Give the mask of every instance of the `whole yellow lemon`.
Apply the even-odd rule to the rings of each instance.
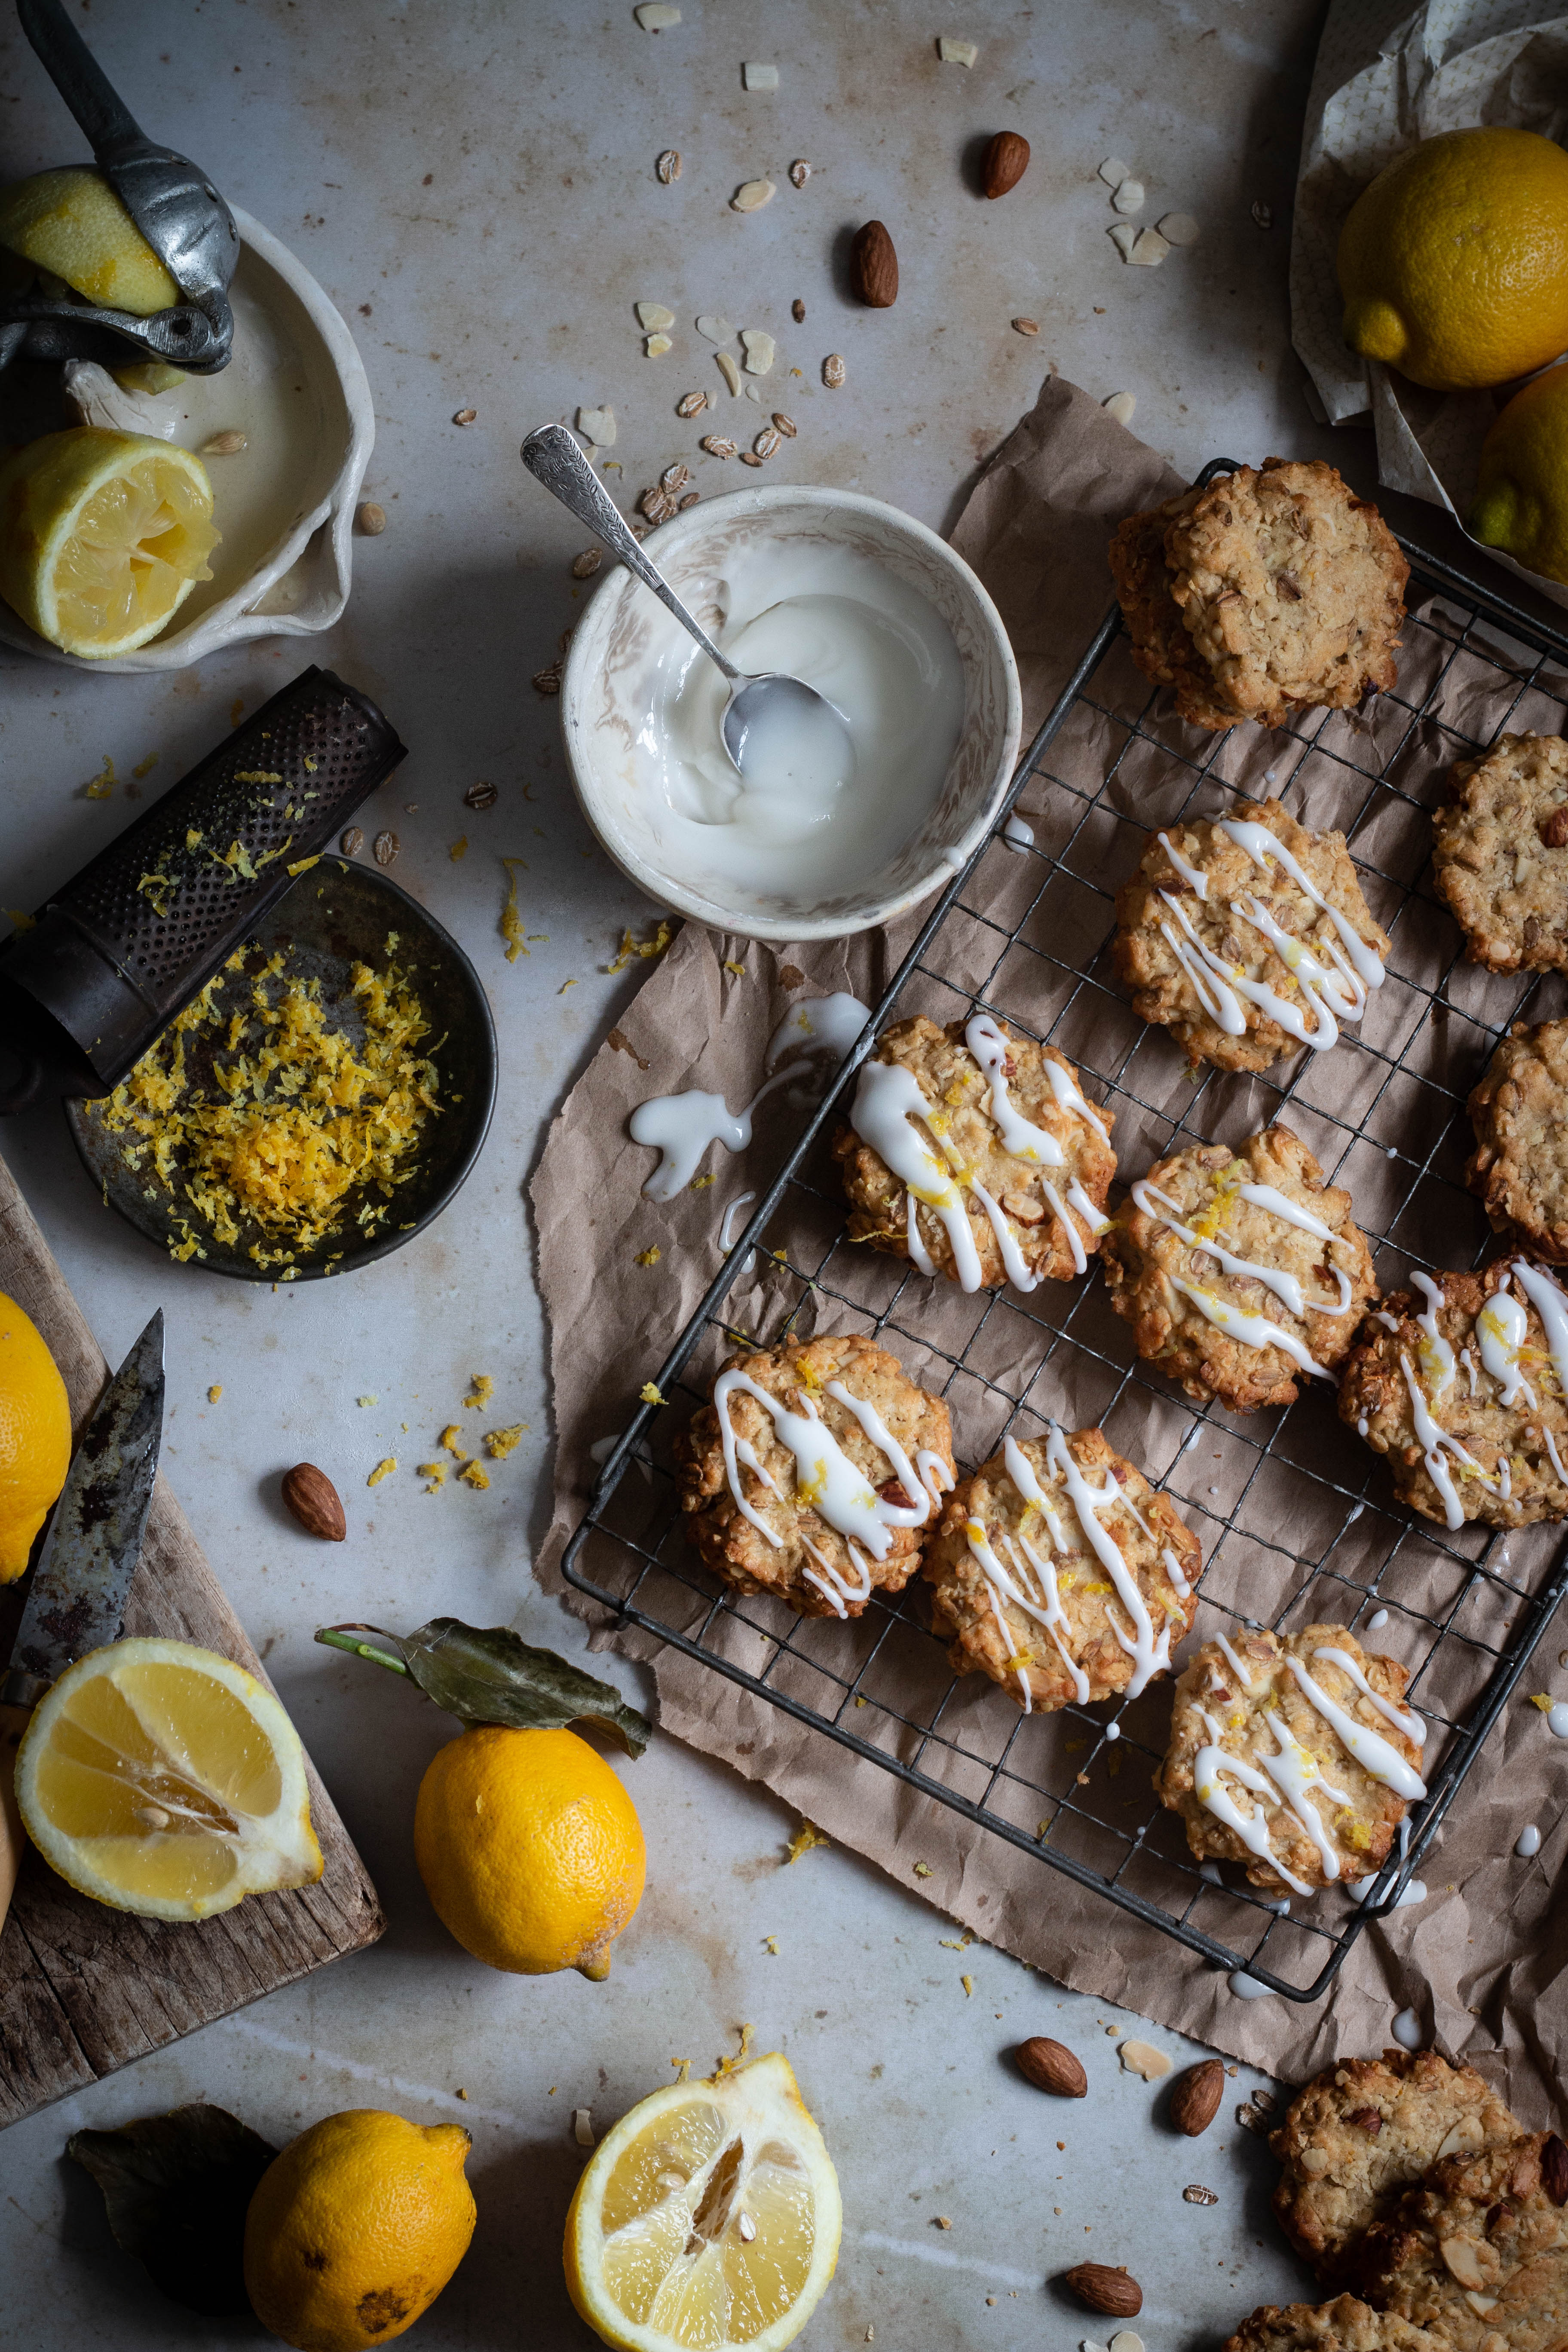
[[[63,1486],[71,1458],[71,1429],[68,1402],[63,1381],[39,1332],[23,1309],[9,1297],[0,1292],[0,1585],[19,1577],[26,1567],[33,1541]]]
[[[572,1731],[484,1727],[470,1727],[436,1753],[420,1785],[415,1820],[415,1855],[430,1900],[443,1924],[472,1955],[500,1970],[537,1975],[573,1967],[595,1981],[609,1974],[609,1947],[637,1909],[646,1878],[646,1846],[637,1811],[618,1778],[595,1749]]]
[[[1568,583],[1568,367],[1557,367],[1536,378],[1510,401],[1492,425],[1482,448],[1476,494],[1465,520],[1470,533],[1484,543],[1502,549],[1529,569]]]
[[[467,2251],[475,2226],[476,2206],[464,2170],[472,2138],[457,2124],[421,2127],[392,2113],[366,2109],[342,2112],[313,2125],[281,2151],[260,2179],[247,2212],[243,2262],[246,2291],[261,2323],[298,2352],[361,2352],[403,2335],[444,2289]]]
[[[1418,384],[1438,390],[1491,386],[1530,373],[1568,348],[1568,154],[1547,138],[1518,129],[1488,128],[1445,132],[1421,142],[1388,165],[1357,200],[1345,223],[1337,252],[1344,339],[1361,355],[1385,362]]]

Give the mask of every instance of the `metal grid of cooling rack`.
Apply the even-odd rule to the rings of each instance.
[[[1366,1922],[1395,1908],[1568,1585],[1568,1546],[1553,1531],[1447,1533],[1413,1518],[1317,1383],[1284,1412],[1245,1417],[1190,1403],[1138,1360],[1091,1267],[1076,1283],[966,1301],[964,1327],[931,1335],[933,1290],[903,1263],[851,1249],[826,1147],[860,1062],[893,1014],[921,1010],[942,1022],[975,1009],[1059,1045],[1117,1114],[1123,1180],[1165,1152],[1288,1118],[1330,1180],[1349,1184],[1383,1289],[1398,1286],[1411,1265],[1476,1264],[1487,1254],[1486,1221],[1464,1186],[1465,1100],[1498,1037],[1524,1012],[1562,1010],[1560,982],[1481,974],[1462,959],[1456,926],[1420,886],[1426,862],[1425,809],[1436,798],[1449,762],[1484,747],[1467,729],[1479,707],[1488,740],[1511,724],[1560,732],[1568,724],[1568,643],[1449,568],[1406,547],[1413,567],[1400,685],[1357,714],[1309,713],[1264,739],[1256,730],[1201,740],[1163,709],[1131,665],[1114,608],[1097,634],[1016,772],[994,833],[942,897],[605,1466],[563,1565],[568,1580],[636,1624],[1228,1970],[1300,2002],[1320,1999]],[[1180,1822],[1148,1790],[1163,1748],[1170,1682],[1152,1684],[1137,1705],[1026,1717],[982,1676],[952,1676],[916,1581],[899,1596],[875,1595],[862,1619],[799,1619],[780,1603],[722,1590],[687,1544],[671,1466],[670,1441],[734,1342],[771,1345],[825,1328],[864,1330],[901,1357],[916,1378],[950,1399],[961,1453],[976,1461],[1049,1418],[1092,1421],[1165,1487],[1205,1545],[1196,1636],[1262,1624],[1347,1623],[1385,1644],[1411,1668],[1410,1697],[1430,1724],[1426,1796],[1371,1887],[1327,1891],[1295,1913],[1189,1855]],[[1373,910],[1394,940],[1387,982],[1370,1004],[1360,1035],[1255,1079],[1191,1066],[1162,1031],[1144,1028],[1114,982],[1109,950],[1116,885],[1132,870],[1149,832],[1244,792],[1263,794],[1226,767],[1243,733],[1268,766],[1261,782],[1318,828],[1336,824],[1347,838]],[[767,1237],[767,1327],[732,1330],[724,1301]],[[1022,798],[1037,830],[1027,843],[1005,833]]]

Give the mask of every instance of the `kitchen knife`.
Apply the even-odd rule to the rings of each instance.
[[[0,1926],[6,1916],[26,1843],[16,1804],[14,1768],[16,1751],[31,1714],[55,1680],[74,1660],[117,1640],[144,1537],[162,1441],[164,1389],[163,1311],[157,1310],[106,1391],[84,1431],[61,1491],[23,1611],[8,1672],[0,1682]]]

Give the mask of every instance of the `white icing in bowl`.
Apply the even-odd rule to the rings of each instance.
[[[924,526],[878,501],[835,490],[782,486],[742,490],[689,509],[657,531],[649,551],[705,625],[734,617],[733,639],[773,640],[771,667],[797,645],[805,677],[847,709],[860,765],[837,809],[828,793],[768,840],[764,825],[727,821],[734,796],[705,745],[723,695],[709,693],[707,665],[654,597],[619,566],[599,586],[574,634],[562,687],[563,726],[574,784],[595,835],[622,870],[655,900],[721,930],[785,941],[843,936],[891,919],[945,883],[986,835],[1016,761],[1022,710],[1016,670],[999,614],[968,566]],[[905,749],[879,759],[879,709]],[[816,596],[840,598],[839,627],[825,630]],[[913,690],[928,728],[910,728],[905,704]],[[869,780],[871,793],[854,805],[855,782]],[[826,855],[813,835],[839,844]]]

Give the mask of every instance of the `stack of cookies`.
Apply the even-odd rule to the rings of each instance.
[[[1271,458],[1124,520],[1110,545],[1110,564],[1139,668],[1156,684],[1172,685],[1180,716],[1216,731],[1247,719],[1276,728],[1304,706],[1345,709],[1392,685],[1408,565],[1375,508],[1355,497],[1332,466]]]
[[[1345,2061],[1325,2070],[1300,2093],[1270,2143],[1283,2168],[1273,2207],[1286,2233],[1335,2298],[1321,2305],[1266,2306],[1255,2312],[1229,2340],[1225,2352],[1545,2352],[1568,2339],[1568,2146],[1554,2133],[1528,2133],[1477,2073],[1432,2053],[1389,2049],[1381,2057]]]

